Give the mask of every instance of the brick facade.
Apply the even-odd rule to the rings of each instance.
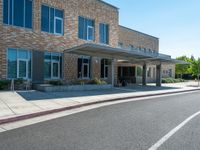
[[[155,37],[139,32],[122,26],[119,26],[119,43],[123,43],[123,47],[126,48],[128,48],[130,44],[134,46],[136,48],[144,48],[153,50],[158,51],[159,51],[159,39]]]
[[[126,49],[130,44],[138,48],[145,48],[157,51],[159,51],[159,42],[158,38],[133,30],[125,27],[119,26],[119,21],[118,8],[108,4],[100,0],[37,0],[33,0],[33,28],[31,29],[24,28],[3,24],[3,0],[0,0],[0,67],[0,79],[7,79],[7,53],[7,48],[18,48],[22,49],[42,51],[57,52],[63,53],[63,51],[72,47],[80,45],[90,41],[78,39],[78,17],[83,16],[95,20],[95,36],[94,40],[90,43],[99,44],[99,23],[104,23],[109,24],[109,44],[108,46],[116,48],[119,42],[123,43]],[[49,5],[48,6],[64,10],[64,35],[57,35],[41,31],[41,4]],[[64,81],[68,82],[72,82],[77,80],[77,60],[79,56],[74,54],[64,53],[63,72],[63,77]],[[101,58],[92,57],[91,66],[91,75],[94,79],[94,77],[100,78],[101,68]],[[111,65],[109,65],[109,76],[107,80],[109,82],[111,82]],[[118,66],[115,64],[115,80],[117,77],[117,70]]]
[[[64,1],[56,0],[33,0],[33,29],[28,29],[19,27],[11,26],[3,24],[3,20],[2,11],[3,0],[0,0],[0,36],[0,78],[5,80],[6,76],[6,48],[19,48],[33,50],[56,52],[63,52],[63,50],[88,42],[89,41],[78,39],[78,16],[82,16],[90,18],[95,20],[95,39],[92,43],[99,44],[99,23],[105,23],[109,24],[109,46],[116,47],[118,42],[118,9],[102,2],[98,0],[62,0]],[[62,36],[46,33],[41,31],[41,4],[43,4],[64,10],[64,35]],[[64,61],[64,79],[68,80],[72,80],[77,78],[77,55],[67,54],[65,52]],[[100,64],[95,63],[94,72],[94,76],[99,77],[99,73],[100,68]],[[93,59],[93,64],[97,59]]]

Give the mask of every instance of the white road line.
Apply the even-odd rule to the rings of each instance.
[[[173,129],[164,136],[151,147],[147,150],[156,150],[164,143],[172,136],[185,125],[194,118],[199,115],[200,115],[200,111],[197,112],[189,117],[180,124]]]

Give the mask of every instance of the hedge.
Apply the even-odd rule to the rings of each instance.
[[[162,81],[162,83],[176,83],[185,82],[185,80],[183,79],[177,78],[179,79],[169,78],[163,78]]]

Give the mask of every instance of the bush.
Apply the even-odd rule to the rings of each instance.
[[[162,83],[176,83],[185,82],[185,80],[178,78],[180,79],[168,78],[163,78],[162,81]]]
[[[49,84],[56,86],[64,85],[63,84],[61,80],[52,80],[54,81],[49,81]]]
[[[9,88],[10,82],[9,80],[0,80],[0,90],[5,90]]]
[[[19,85],[23,84],[24,80],[22,79],[18,79],[14,80],[14,84],[16,85]],[[11,81],[10,80],[10,82],[11,82]]]
[[[99,79],[97,78],[96,78],[92,80],[88,83],[91,84],[99,85],[103,85],[107,84],[107,82]]]

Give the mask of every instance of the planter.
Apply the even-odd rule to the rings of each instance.
[[[72,85],[68,86],[64,85],[60,86],[55,86],[48,84],[41,84],[39,85],[35,85],[34,88],[39,91],[48,92],[57,92],[72,91],[87,91],[96,90],[111,89],[112,87],[112,85],[111,84],[103,85]]]

